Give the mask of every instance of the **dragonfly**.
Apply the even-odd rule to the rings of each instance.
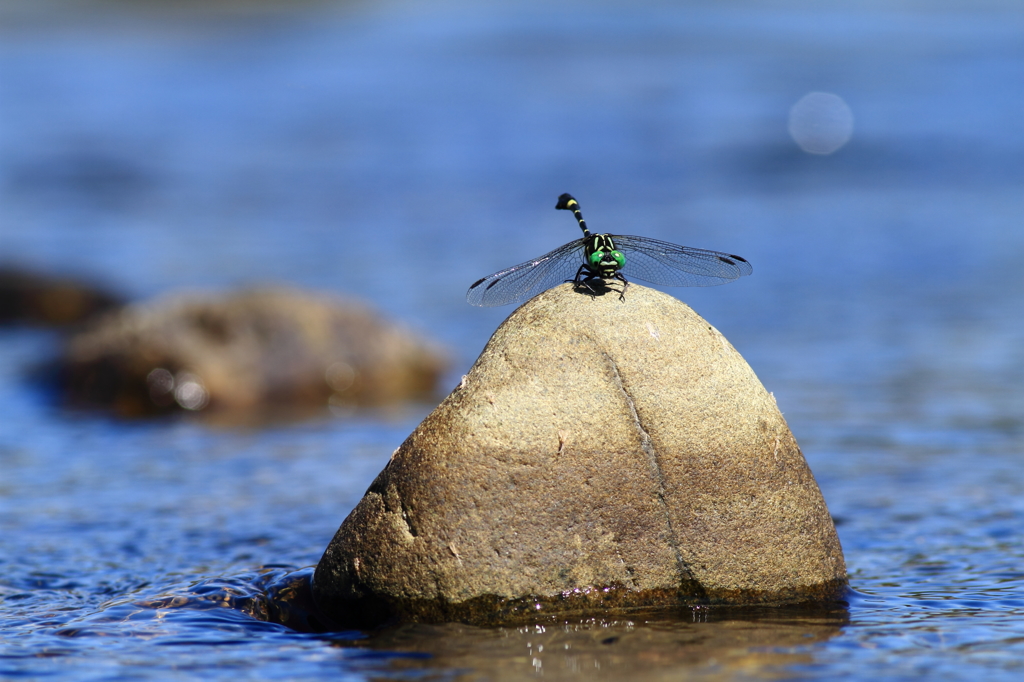
[[[587,227],[576,199],[566,192],[559,197],[555,209],[572,211],[583,233],[583,237],[567,243],[540,257],[499,271],[478,280],[471,285],[467,293],[467,301],[472,305],[490,307],[515,303],[563,282],[573,282],[576,289],[597,293],[596,287],[614,279],[623,283],[619,298],[623,300],[628,283],[627,277],[663,286],[710,286],[724,284],[752,273],[752,267],[746,259],[736,255],[684,246],[647,237],[631,235],[592,234]]]

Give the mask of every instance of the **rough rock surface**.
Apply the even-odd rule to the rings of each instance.
[[[336,296],[310,294],[286,289],[263,289],[224,295],[178,295],[125,307],[70,338],[57,373],[71,403],[107,406],[126,416],[171,409],[210,410],[239,413],[266,410],[300,410],[305,406],[340,405],[372,405],[430,396],[447,362],[437,346],[384,319],[364,306]]]
[[[740,355],[719,332],[677,299],[631,283],[622,301],[616,293],[593,297],[575,292],[568,283],[545,292],[522,306],[498,329],[463,382],[408,437],[337,532],[314,573],[314,595],[321,608],[342,623],[373,623],[388,619],[494,623],[551,613],[634,607],[827,601],[840,598],[846,587],[845,563],[831,517],[802,453],[772,398]]]

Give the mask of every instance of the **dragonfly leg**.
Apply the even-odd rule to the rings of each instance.
[[[624,293],[629,283],[621,273],[617,271],[611,278],[605,278],[595,273],[584,265],[581,265],[574,278],[566,281],[574,283],[574,289],[579,292],[584,292],[594,297],[610,290],[615,290],[608,286],[610,280],[617,279],[623,283],[623,287],[619,292],[621,301],[624,301]]]
[[[624,296],[625,292],[629,285],[628,281],[621,272],[616,272],[612,278],[620,280],[624,284],[620,292],[619,300],[624,302]]]
[[[592,287],[590,281],[596,277],[585,265],[581,265],[576,274],[572,280],[566,280],[573,282],[575,290],[579,291],[584,289],[593,297],[597,295],[598,291]]]

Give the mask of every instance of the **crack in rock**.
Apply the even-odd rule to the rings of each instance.
[[[613,374],[615,383],[622,395],[630,411],[634,425],[640,437],[641,448],[647,457],[651,473],[658,486],[657,493],[658,502],[662,509],[669,534],[668,542],[676,560],[681,579],[686,580],[694,580],[694,576],[683,557],[678,544],[678,537],[673,525],[665,490],[665,479],[659,457],[653,446],[650,436],[642,424],[633,399],[626,390],[616,364],[605,351],[603,354]]]

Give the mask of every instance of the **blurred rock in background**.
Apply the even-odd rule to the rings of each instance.
[[[15,324],[26,324],[42,326],[61,326],[77,324],[97,314],[119,306],[122,302],[119,296],[88,282],[65,276],[50,275],[13,265],[0,265],[0,325]]]
[[[439,347],[405,328],[383,319],[364,305],[341,297],[286,289],[257,289],[221,295],[179,294],[127,306],[72,336],[57,367],[58,384],[70,405],[109,408],[121,416],[138,416],[178,410],[232,413],[303,410],[327,404],[344,410],[354,406],[375,406],[431,396],[448,362]]]

